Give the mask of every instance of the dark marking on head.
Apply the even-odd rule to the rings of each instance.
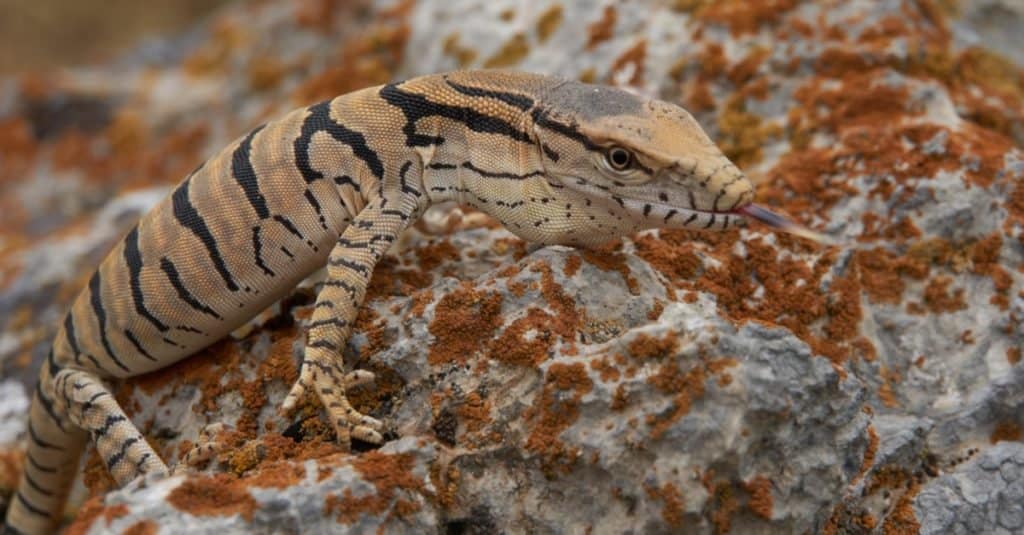
[[[628,92],[614,88],[571,81],[567,81],[557,85],[545,92],[541,100],[546,105],[560,111],[567,111],[586,120],[593,120],[603,117],[625,115],[639,115],[642,111],[645,100]]]

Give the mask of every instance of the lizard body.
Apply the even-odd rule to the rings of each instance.
[[[252,130],[195,170],[136,225],[99,266],[66,315],[42,369],[30,412],[25,470],[6,517],[9,530],[37,534],[55,529],[85,441],[90,436],[118,485],[148,473],[167,474],[167,468],[112,397],[105,382],[164,368],[215,342],[279,298],[315,270],[327,264],[327,278],[316,300],[299,377],[282,406],[292,410],[307,391],[318,394],[343,446],[353,437],[380,443],[381,422],[353,411],[344,394],[347,388],[373,379],[367,371],[344,372],[340,357],[375,265],[399,234],[432,203],[454,200],[486,212],[524,239],[545,244],[593,245],[649,227],[725,228],[738,222],[754,195],[750,182],[711,142],[688,112],[674,105],[641,98],[620,90],[522,73],[488,71],[432,75],[355,92],[299,110]]]

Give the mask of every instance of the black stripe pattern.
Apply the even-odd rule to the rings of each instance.
[[[307,183],[324,178],[323,174],[312,167],[310,157],[310,146],[313,136],[319,132],[327,132],[336,140],[349,146],[355,155],[365,163],[376,178],[382,179],[384,175],[384,166],[376,152],[371,149],[363,135],[336,122],[330,117],[330,100],[316,104],[308,109],[310,113],[303,122],[300,135],[294,142],[295,162]]]
[[[205,221],[189,200],[189,190],[191,179],[187,179],[175,189],[172,195],[173,213],[180,224],[188,229],[201,240],[216,270],[224,281],[228,289],[234,292],[240,290],[232,275],[228,270],[216,242]]]

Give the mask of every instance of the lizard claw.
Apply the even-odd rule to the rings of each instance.
[[[225,424],[217,422],[206,426],[200,431],[197,444],[192,447],[171,470],[171,475],[178,475],[191,472],[198,465],[209,460],[222,451],[223,445],[214,438],[218,433],[225,429]]]
[[[304,362],[300,376],[281,406],[282,412],[287,413],[293,411],[302,397],[311,390],[316,392],[327,412],[331,423],[335,430],[338,444],[347,450],[350,446],[351,437],[378,445],[384,441],[381,432],[384,426],[382,422],[374,418],[362,414],[353,408],[347,398],[346,393],[350,388],[372,382],[375,377],[373,373],[365,370],[357,370],[340,375],[335,366],[325,365],[314,362]]]
[[[281,405],[281,413],[285,415],[291,414],[295,409],[300,401],[305,397],[307,390],[307,385],[312,385],[312,376],[310,368],[304,364],[301,369],[300,376],[294,384]]]

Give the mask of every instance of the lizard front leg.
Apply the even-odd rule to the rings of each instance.
[[[136,427],[125,414],[107,387],[93,374],[82,370],[64,369],[55,376],[54,382],[59,408],[67,414],[72,423],[90,433],[98,452],[118,486],[122,486],[139,476],[154,473],[166,476],[168,472],[167,467]]]
[[[358,370],[346,373],[343,368],[342,352],[358,313],[375,266],[390,246],[419,213],[418,199],[403,194],[401,200],[389,202],[385,197],[374,198],[345,230],[330,254],[327,267],[327,278],[317,297],[313,316],[308,328],[307,340],[299,378],[282,404],[282,411],[290,412],[306,392],[313,391],[318,395],[336,432],[339,445],[348,450],[351,437],[377,444],[382,442],[382,422],[354,410],[345,393],[350,388],[374,380],[371,372]]]

